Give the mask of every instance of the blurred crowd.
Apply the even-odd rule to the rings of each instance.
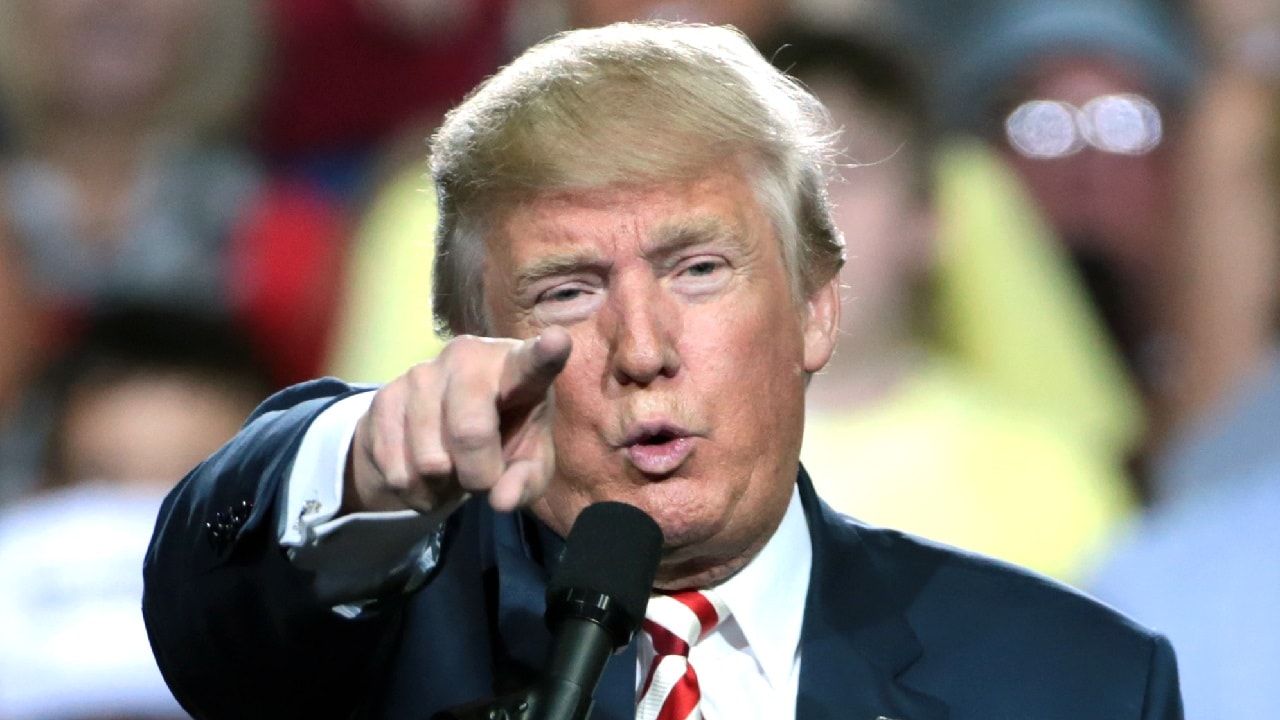
[[[1093,593],[1170,636],[1179,657],[1188,717],[1280,718],[1280,349],[1276,342],[1280,255],[1280,6],[1269,0],[9,0],[0,3],[0,372],[0,720],[183,717],[155,670],[139,613],[142,557],[162,494],[237,428],[252,408],[276,388],[325,373],[356,381],[385,381],[439,349],[429,306],[435,205],[425,173],[425,139],[448,108],[507,59],[555,30],[649,17],[733,24],[825,102],[841,135],[831,191],[847,246],[842,336],[835,360],[812,384],[803,460],[828,503],[853,516],[1025,565]]]

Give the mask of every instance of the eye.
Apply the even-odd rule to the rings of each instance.
[[[717,256],[704,255],[691,258],[677,266],[672,278],[673,286],[683,293],[692,296],[704,296],[716,293],[726,285],[732,275],[729,264],[725,258]]]
[[[533,308],[535,316],[543,323],[571,324],[589,316],[599,304],[602,297],[600,286],[594,283],[580,280],[559,282],[537,293]]]
[[[707,259],[696,262],[686,267],[683,273],[694,276],[708,276],[715,272],[718,268],[723,266],[723,262]]]
[[[538,298],[538,303],[556,303],[569,302],[581,297],[584,293],[584,289],[580,287],[568,286],[555,288],[544,293]]]

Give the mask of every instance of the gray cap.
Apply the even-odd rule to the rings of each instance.
[[[1155,100],[1164,107],[1176,107],[1188,100],[1199,71],[1193,31],[1182,15],[1160,0],[1005,0],[974,16],[939,65],[937,73],[939,110],[947,126],[978,131],[1004,92],[1038,59],[1063,54],[1095,54],[1130,64],[1140,72]]]

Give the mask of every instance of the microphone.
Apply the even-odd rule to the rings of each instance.
[[[587,720],[594,704],[593,695],[610,654],[627,646],[644,618],[662,548],[663,533],[654,520],[638,508],[618,502],[599,502],[583,509],[567,537],[561,561],[548,585],[546,621],[554,636],[554,649],[546,676],[534,696],[532,720]]]

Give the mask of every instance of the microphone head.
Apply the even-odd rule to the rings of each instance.
[[[626,645],[643,620],[661,554],[663,534],[656,522],[639,508],[619,502],[599,502],[586,507],[579,515],[567,537],[561,561],[552,575],[547,592],[547,622],[554,630],[566,616],[583,617],[603,625],[613,637],[615,648]]]

